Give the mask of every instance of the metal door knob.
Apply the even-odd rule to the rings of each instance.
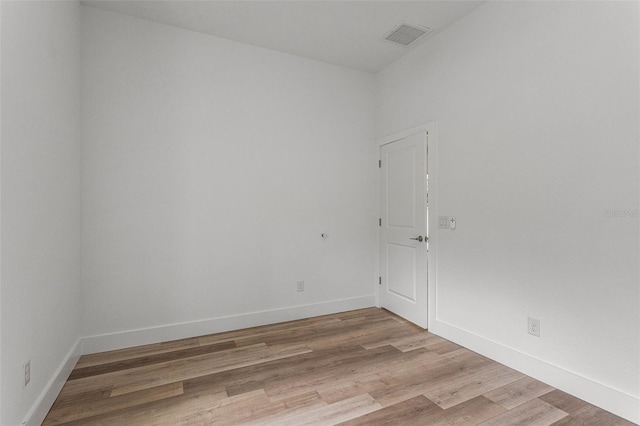
[[[419,242],[422,242],[423,241],[423,237],[421,236],[419,236],[415,238],[411,238],[409,239],[416,240]]]

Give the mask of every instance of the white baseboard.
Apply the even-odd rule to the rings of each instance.
[[[268,310],[182,323],[171,324],[155,327],[91,336],[82,338],[82,353],[87,354],[119,349],[215,333],[306,318],[375,306],[375,295],[366,296],[277,309]]]
[[[74,344],[65,357],[63,361],[43,390],[22,423],[22,425],[31,426],[36,426],[41,425],[64,385],[71,373],[81,354],[81,339],[79,338]]]
[[[640,398],[626,393],[549,363],[462,329],[442,321],[432,320],[429,325],[429,331],[433,333],[543,382],[558,389],[606,410],[632,422],[640,424]]]

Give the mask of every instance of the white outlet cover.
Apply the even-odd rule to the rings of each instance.
[[[528,333],[533,336],[540,337],[540,320],[538,319],[528,317]]]

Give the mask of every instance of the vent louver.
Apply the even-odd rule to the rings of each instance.
[[[431,29],[426,27],[419,27],[406,24],[401,24],[390,32],[384,37],[385,40],[399,44],[404,46],[408,46],[423,36],[431,31]]]

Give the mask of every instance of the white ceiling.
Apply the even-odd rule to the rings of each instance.
[[[409,50],[483,4],[484,1],[373,1],[368,0],[352,1],[319,0],[313,1],[280,1],[260,0],[256,1],[126,0],[82,0],[84,4],[249,44],[365,71],[376,72],[397,59]],[[408,48],[383,40],[384,36],[401,22],[431,28],[432,32]]]

